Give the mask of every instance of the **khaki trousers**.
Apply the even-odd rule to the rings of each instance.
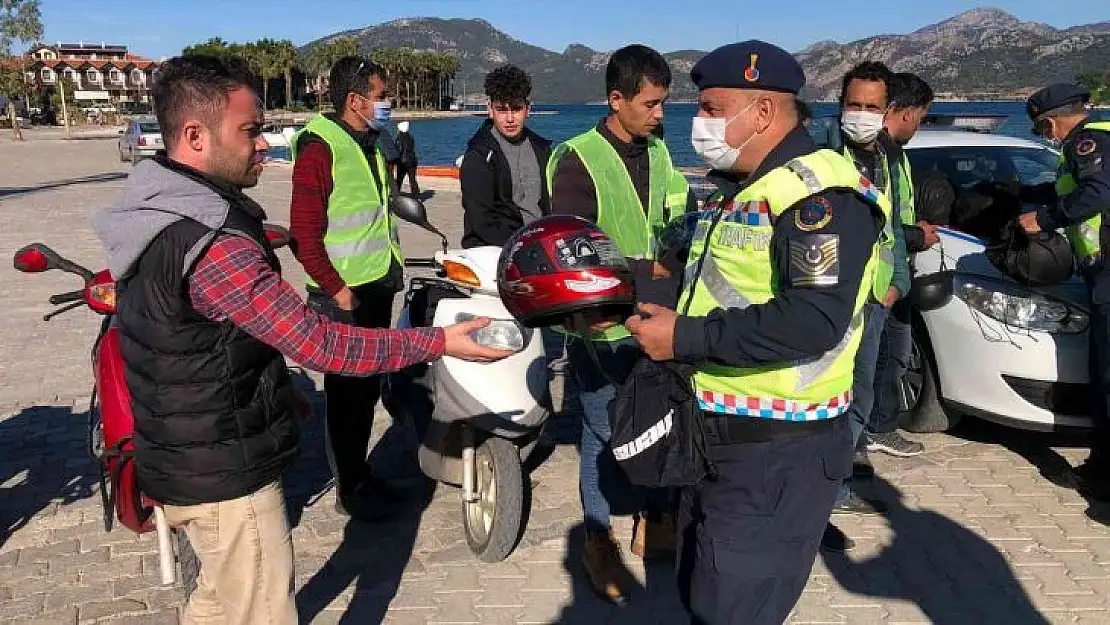
[[[285,508],[284,496],[280,481],[275,481],[246,496],[233,500],[188,506],[163,506],[167,519],[172,526],[183,527],[201,563],[197,586],[183,612],[182,624],[261,625],[295,625],[298,621],[294,595],[294,576],[291,534]]]

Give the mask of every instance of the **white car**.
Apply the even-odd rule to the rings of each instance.
[[[144,158],[152,157],[163,148],[163,140],[159,124],[156,118],[143,116],[131,122],[124,131],[120,131],[118,146],[120,161],[137,164]]]
[[[1091,428],[1091,399],[1088,369],[1088,293],[1081,279],[1073,276],[1068,282],[1045,288],[1027,288],[1001,274],[984,256],[984,241],[947,227],[939,230],[941,243],[915,257],[915,276],[934,273],[945,268],[955,270],[953,297],[941,308],[915,313],[911,367],[902,383],[903,426],[914,432],[943,431],[955,425],[963,415],[970,415],[1024,429],[1042,431]],[[932,168],[945,172],[959,194],[982,182],[1016,182],[1033,185],[1055,180],[1058,154],[1041,144],[1019,138],[972,132],[922,129],[907,146],[915,175]]]

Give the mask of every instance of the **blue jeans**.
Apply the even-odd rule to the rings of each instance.
[[[901,381],[909,365],[912,348],[911,326],[908,322],[898,318],[898,314],[887,314],[876,365],[875,380],[874,403],[867,429],[868,432],[881,434],[895,431],[898,427],[898,420],[901,409]]]
[[[583,417],[580,444],[580,493],[585,519],[585,528],[588,533],[605,533],[609,531],[611,510],[614,506],[620,509],[643,507],[645,499],[649,513],[666,511],[670,506],[670,491],[665,489],[646,489],[633,486],[617,464],[609,445],[611,434],[608,405],[615,395],[616,389],[605,373],[618,382],[623,381],[639,356],[639,350],[634,340],[628,338],[613,342],[593,342],[605,374],[600,370],[588,353],[582,339],[572,338],[567,342],[567,355],[570,372],[578,388],[578,395],[583,411]]]
[[[855,359],[853,375],[852,400],[847,412],[852,435],[853,449],[858,448],[860,440],[870,418],[875,398],[874,387],[876,367],[883,331],[888,314],[888,310],[878,303],[869,302],[864,306],[865,320],[863,334]],[[851,494],[850,476],[842,482],[837,495],[837,505],[846,501]]]

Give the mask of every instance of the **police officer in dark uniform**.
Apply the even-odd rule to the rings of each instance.
[[[1074,471],[1082,490],[1100,499],[1110,499],[1110,352],[1110,275],[1100,250],[1110,242],[1110,165],[1105,160],[1110,157],[1110,123],[1090,120],[1086,106],[1090,96],[1089,91],[1077,85],[1063,83],[1049,86],[1033,94],[1027,102],[1027,111],[1034,124],[1033,132],[1062,147],[1061,167],[1057,181],[1053,184],[1023,189],[1023,197],[1044,204],[1041,210],[1021,216],[1021,225],[1028,234],[1065,227],[1079,267],[1090,289],[1091,311],[1089,330],[1091,358],[1091,384],[1095,393],[1093,416],[1095,430],[1091,453],[1086,462]]]
[[[720,478],[683,490],[679,514],[679,585],[695,624],[780,624],[792,610],[807,582],[840,481],[852,472],[852,439],[847,417],[855,352],[862,330],[862,309],[877,264],[877,239],[890,210],[889,202],[838,153],[819,149],[801,123],[796,95],[806,81],[801,67],[787,51],[759,40],[723,46],[700,59],[690,74],[699,91],[699,111],[691,129],[695,151],[727,179],[696,217],[677,310],[646,304],[626,324],[647,355],[656,360],[674,360],[695,365],[693,385],[709,426],[710,454],[717,464]]]

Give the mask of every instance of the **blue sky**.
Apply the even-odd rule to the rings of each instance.
[[[571,43],[582,43],[598,50],[610,50],[632,42],[643,43],[664,51],[688,48],[707,49],[740,39],[761,38],[795,51],[819,40],[851,41],[877,33],[906,33],[983,4],[950,0],[898,0],[876,1],[840,0],[696,0],[619,0],[606,3],[593,0],[315,0],[157,0],[142,2],[91,2],[87,0],[42,0],[46,42],[78,41],[126,44],[136,53],[153,58],[178,54],[183,46],[215,36],[237,42],[265,37],[288,38],[298,45],[338,31],[371,25],[401,17],[421,16],[483,18],[515,38],[559,52]],[[1110,0],[1072,0],[1052,2],[1041,0],[1000,0],[992,4],[1028,21],[1037,21],[1060,27],[1110,20]]]

